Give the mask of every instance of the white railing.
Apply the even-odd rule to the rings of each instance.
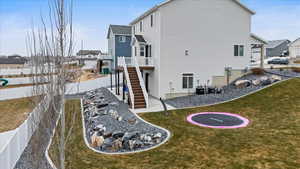
[[[126,58],[124,57],[119,57],[118,62],[119,62],[118,64],[123,67],[125,75],[126,81],[127,81],[127,85],[130,97],[131,105],[132,105],[132,109],[135,109],[134,98],[133,90],[131,84],[128,71],[127,68]]]
[[[139,66],[145,67],[149,66],[147,67],[154,67],[154,58],[152,57],[119,57],[118,61],[118,65],[122,66],[123,64],[123,60],[119,58],[125,58],[125,61],[128,66],[135,66],[135,63],[138,63]]]
[[[139,66],[142,66],[147,67],[148,66],[153,67],[154,65],[154,58],[152,57],[135,57],[137,62]]]
[[[149,106],[149,101],[148,97],[149,97],[146,89],[144,80],[141,73],[139,66],[140,66],[138,60],[136,58],[138,57],[133,57],[134,62],[136,70],[139,80],[140,84],[144,97],[146,104],[146,108],[150,107]]]

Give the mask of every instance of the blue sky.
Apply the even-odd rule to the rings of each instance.
[[[84,49],[101,49],[102,51],[106,51],[107,45],[106,37],[108,25],[111,24],[127,24],[143,12],[158,3],[162,2],[164,0],[74,0],[74,24],[76,45],[76,49],[80,48],[81,40],[84,40]],[[47,15],[48,4],[48,0],[0,0],[0,55],[7,55],[17,53],[24,55],[26,55],[25,40],[26,32],[30,30],[32,22],[36,24],[40,22],[40,14]],[[287,38],[293,40],[300,37],[300,0],[240,0],[247,6],[258,13],[252,18],[252,32],[268,40],[279,39],[283,39]]]

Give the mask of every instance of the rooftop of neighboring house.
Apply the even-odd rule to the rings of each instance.
[[[267,44],[266,48],[271,48],[269,49],[275,48],[282,44],[286,42],[290,43],[291,42],[287,39],[281,39],[283,40],[278,40],[268,41],[268,46]]]
[[[100,50],[80,50],[77,54],[77,56],[80,56],[93,55],[93,56],[102,54]]]
[[[118,35],[130,35],[131,37],[132,32],[132,28],[131,26],[123,25],[110,25],[109,28],[107,38],[111,37],[110,36],[110,33],[112,30],[113,34]]]
[[[134,25],[135,24],[141,20],[148,16],[159,9],[161,7],[174,1],[175,0],[167,0],[159,4],[154,6],[154,7],[150,9],[134,20],[130,23],[130,25]],[[250,14],[254,15],[255,13],[254,11],[250,9],[241,2],[239,1],[241,0],[231,0],[242,8],[249,12]]]
[[[4,56],[0,57],[0,64],[25,64],[28,60],[27,58],[19,56],[20,55],[14,55],[12,56]]]

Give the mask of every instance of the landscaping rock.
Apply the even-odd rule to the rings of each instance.
[[[273,83],[276,82],[281,81],[283,79],[281,77],[276,75],[272,75],[271,78],[271,79]]]
[[[96,148],[94,147],[98,147],[102,146],[103,142],[104,144],[104,138],[102,136],[98,136],[98,133],[96,132],[92,135],[91,140],[92,147]]]
[[[270,78],[266,76],[262,77],[261,76],[260,82],[261,80],[261,85],[264,86],[266,86],[272,84],[272,82]]]
[[[112,137],[116,139],[121,138],[125,135],[125,133],[120,131],[115,131],[114,133],[113,131]]]
[[[112,145],[112,151],[114,151],[115,152],[120,150],[123,146],[121,139],[118,139],[114,141]]]
[[[239,80],[235,82],[235,86],[239,88],[245,88],[251,86],[251,81],[249,80]]]
[[[252,82],[253,85],[258,86],[261,84],[261,81],[258,79],[254,80]]]

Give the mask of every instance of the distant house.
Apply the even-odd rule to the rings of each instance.
[[[15,55],[14,56],[2,57],[0,57],[0,68],[21,68],[25,67],[26,63],[27,64],[28,61],[29,60],[24,57],[19,56]]]
[[[290,42],[289,49],[289,56],[292,58],[296,58],[300,59],[300,38],[297,39],[291,43]]]
[[[286,39],[282,39],[284,40],[278,40],[268,41],[268,45],[266,47],[266,55],[268,58],[271,57],[275,57],[284,56],[288,55],[288,51],[289,49],[288,45],[290,44],[290,41]]]
[[[110,25],[109,28],[107,36],[108,42],[108,53],[111,57],[112,55],[113,63],[112,68],[114,69],[116,66],[117,68],[117,63],[118,57],[131,57],[131,44],[132,34],[132,30],[131,26],[117,25]]]
[[[95,58],[102,54],[100,50],[80,50],[77,54],[77,56],[84,58]]]

